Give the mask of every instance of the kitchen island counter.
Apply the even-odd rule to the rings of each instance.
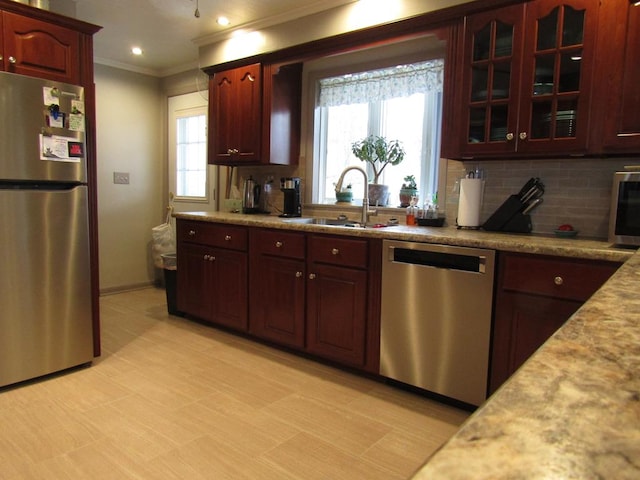
[[[632,256],[635,250],[612,247],[608,242],[600,240],[573,238],[558,238],[550,235],[516,234],[459,229],[455,227],[429,227],[398,225],[379,228],[364,228],[307,224],[298,219],[286,219],[273,215],[262,215],[219,212],[184,212],[173,214],[177,219],[224,223],[258,227],[305,231],[353,236],[409,241],[480,248],[486,248],[503,251],[570,257],[617,262],[623,263]]]
[[[640,478],[640,296],[640,252],[628,260],[603,287],[598,291],[491,397],[469,418],[461,428],[414,476],[414,480],[497,479],[529,479],[568,478],[585,479],[608,478],[625,479]]]

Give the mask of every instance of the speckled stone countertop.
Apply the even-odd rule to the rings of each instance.
[[[640,253],[637,253],[579,310],[491,397],[470,417],[456,434],[413,476],[414,480],[499,479],[640,479]]]
[[[304,224],[298,219],[284,219],[274,215],[251,215],[223,212],[184,212],[173,214],[177,218],[182,219],[271,228],[367,237],[473,247],[515,252],[551,255],[620,262],[624,262],[631,257],[634,251],[628,249],[614,248],[606,241],[576,238],[571,239],[529,234],[512,234],[459,229],[452,227],[428,227],[400,225],[381,228],[359,228]]]

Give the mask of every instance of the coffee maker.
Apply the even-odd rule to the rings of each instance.
[[[281,184],[280,188],[284,195],[283,213],[279,217],[301,217],[300,177],[281,177]]]

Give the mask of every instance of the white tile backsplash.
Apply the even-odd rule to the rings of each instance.
[[[483,222],[512,194],[517,194],[526,181],[533,177],[539,177],[545,186],[544,202],[531,212],[534,233],[551,233],[559,224],[570,223],[579,231],[581,237],[588,237],[606,239],[607,235],[612,181],[614,172],[622,169],[625,165],[638,164],[638,159],[626,158],[603,158],[585,159],[570,158],[561,160],[495,160],[478,162],[449,160],[447,170],[446,214],[448,225],[455,225],[459,196],[454,187],[457,180],[464,176],[465,172],[479,167],[484,171],[486,182],[481,218]]]

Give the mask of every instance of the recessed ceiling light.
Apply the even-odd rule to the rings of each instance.
[[[140,47],[139,47],[136,46],[131,48],[131,53],[134,55],[142,55],[143,51]]]
[[[231,23],[230,22],[228,18],[224,16],[221,16],[217,18],[216,22],[221,26],[227,26]]]

